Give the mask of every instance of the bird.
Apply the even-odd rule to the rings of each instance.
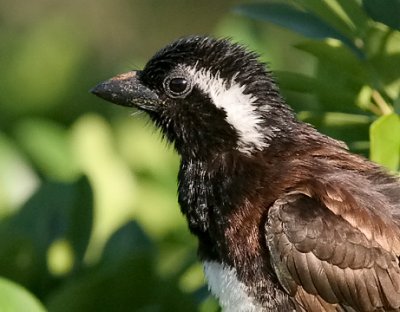
[[[178,201],[191,233],[197,237],[198,253],[210,291],[217,298],[222,309],[229,312],[282,311],[400,311],[400,182],[398,177],[360,155],[350,152],[345,143],[320,133],[312,126],[299,120],[282,96],[273,74],[257,53],[229,38],[215,38],[203,35],[195,35],[175,40],[157,52],[141,70],[132,70],[100,83],[92,89],[92,93],[110,102],[144,111],[181,157],[178,175]]]

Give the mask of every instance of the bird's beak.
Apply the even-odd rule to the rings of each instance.
[[[154,110],[156,106],[155,104],[159,102],[159,98],[156,93],[145,86],[138,80],[138,71],[131,71],[126,73],[118,75],[106,81],[102,82],[89,91],[105,100],[106,100],[116,104],[131,107],[135,107],[147,110]]]

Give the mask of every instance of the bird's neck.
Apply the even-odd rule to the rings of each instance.
[[[219,236],[223,238],[225,234],[224,232],[230,225],[230,217],[234,211],[241,208],[244,203],[252,197],[256,197],[257,190],[261,187],[264,170],[258,168],[260,162],[236,153],[230,154],[223,154],[208,160],[182,160],[178,178],[179,182],[179,202],[183,213],[187,218],[191,232],[199,237],[200,245],[203,243],[217,248],[220,253],[223,246],[215,246]]]
[[[300,175],[296,172],[302,169],[293,167],[294,160],[301,156],[305,158],[311,155],[317,143],[321,146],[329,145],[324,136],[318,136],[309,131],[310,135],[305,136],[303,140],[296,141],[292,140],[281,140],[270,148],[249,157],[238,152],[222,153],[209,158],[182,158],[178,179],[179,183],[178,192],[181,209],[188,221],[189,227],[192,233],[198,236],[200,242],[208,245],[223,253],[223,246],[218,244],[226,242],[226,236],[230,229],[235,229],[235,223],[242,228],[243,224],[248,222],[248,230],[255,230],[268,207],[277,199],[278,195],[294,186]],[[252,235],[243,231],[237,235]]]
[[[267,293],[264,288],[268,288],[273,291],[273,278],[269,277],[270,267],[266,248],[262,248],[265,239],[259,227],[265,220],[267,211],[266,207],[270,206],[275,199],[278,192],[275,181],[283,170],[273,163],[264,162],[263,155],[253,158],[245,157],[235,154],[230,154],[217,157],[210,161],[188,161],[182,160],[179,176],[179,200],[182,211],[187,218],[190,230],[198,239],[198,253],[200,260],[204,263],[218,263],[236,269],[237,278],[248,285],[252,291],[260,290],[260,293]],[[256,280],[262,280],[261,284],[257,286]]]

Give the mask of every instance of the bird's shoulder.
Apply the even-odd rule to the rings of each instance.
[[[367,163],[363,166],[370,166],[367,174],[361,171],[353,172],[348,167],[336,172],[326,164],[320,166],[324,171],[312,179],[303,181],[290,191],[280,196],[268,210],[268,218],[265,226],[267,243],[270,253],[274,270],[282,287],[300,304],[308,311],[335,311],[352,307],[356,310],[373,311],[380,309],[400,309],[400,269],[399,265],[400,245],[400,231],[398,223],[398,208],[394,207],[389,195],[382,192],[383,186],[396,188],[396,179],[379,172],[373,173],[374,165]],[[325,158],[325,162],[338,162],[338,160]],[[342,167],[346,166],[340,161]]]

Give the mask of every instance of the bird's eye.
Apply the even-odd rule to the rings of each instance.
[[[169,77],[165,79],[164,83],[164,87],[167,93],[172,97],[183,97],[187,95],[191,90],[191,85],[189,81],[185,78],[181,77]]]

